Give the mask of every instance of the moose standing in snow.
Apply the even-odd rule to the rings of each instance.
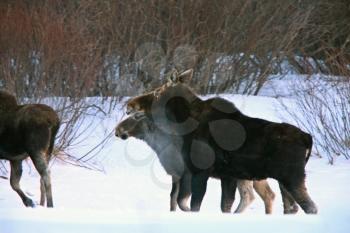
[[[22,161],[28,157],[31,159],[36,169],[40,175],[40,190],[41,192],[40,205],[44,205],[47,198],[47,207],[53,207],[53,202],[50,175],[48,164],[50,160],[54,145],[56,135],[59,129],[60,123],[57,113],[49,106],[41,104],[34,104],[18,105],[14,96],[4,91],[0,91],[0,159],[4,159],[9,161],[11,166],[10,183],[13,190],[16,191],[21,198],[25,206],[30,207],[35,207],[34,203],[21,189],[19,184],[22,173]]]
[[[179,74],[176,70],[171,75],[168,83],[151,92],[134,98],[128,102],[127,112],[141,112],[165,132],[174,135],[182,135],[184,143],[182,150],[186,166],[192,173],[192,185],[191,211],[198,211],[206,191],[207,180],[214,170],[217,176],[231,176],[239,179],[260,180],[268,178],[275,178],[279,183],[283,200],[285,213],[295,213],[298,209],[297,202],[306,213],[317,213],[317,208],[307,192],[305,184],[305,166],[312,150],[312,137],[295,126],[284,123],[276,123],[256,118],[249,117],[240,112],[231,102],[220,98],[214,98],[204,101],[197,97],[193,92],[184,82],[192,76],[192,69]]]
[[[191,180],[192,176],[191,172],[187,169],[180,151],[183,143],[182,138],[178,136],[167,134],[160,129],[148,118],[141,112],[136,112],[118,124],[116,128],[115,135],[125,140],[130,137],[134,137],[145,141],[156,153],[160,162],[168,174],[172,176],[173,182],[170,198],[170,210],[175,212],[177,203],[182,211],[187,211],[191,210],[187,206],[187,201],[191,194]],[[272,206],[275,195],[269,186],[266,180],[256,181],[238,180],[230,176],[222,176],[215,178],[220,178],[222,190],[221,203],[221,210],[226,213],[231,212],[231,208],[235,198],[236,187],[238,187],[241,199],[235,213],[242,213],[254,199],[253,187],[265,203],[265,212],[269,215],[272,211]],[[211,175],[215,177],[215,173]]]

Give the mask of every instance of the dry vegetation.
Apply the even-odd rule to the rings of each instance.
[[[283,73],[282,62],[287,60],[298,73],[308,74],[317,72],[341,75],[348,70],[349,58],[349,34],[350,10],[348,1],[314,0],[301,1],[297,0],[266,1],[250,0],[200,0],[194,1],[180,0],[122,1],[108,0],[104,1],[82,0],[67,1],[55,0],[44,0],[32,1],[24,0],[12,1],[8,0],[0,2],[0,22],[1,80],[4,87],[22,96],[41,96],[56,95],[75,97],[90,95],[131,95],[158,84],[160,75],[175,66],[180,69],[195,67],[197,77],[193,80],[200,92],[219,92],[235,89],[241,92],[257,94],[269,74]],[[311,59],[317,66],[309,65]]]
[[[140,93],[161,83],[164,75],[174,66],[181,70],[190,67],[196,69],[192,85],[200,93],[219,93],[227,91],[237,93],[258,94],[270,74],[285,74],[284,64],[288,63],[293,71],[302,74],[311,74],[318,73],[349,77],[350,41],[350,2],[346,0],[264,0],[129,0],[107,0],[103,1],[87,0],[36,0],[1,0],[0,5],[0,87],[16,94],[22,102],[31,101],[40,102],[43,98],[53,96],[71,97],[67,100],[55,101],[57,108],[64,120],[61,144],[62,150],[70,145],[75,136],[73,127],[84,115],[84,111],[92,108],[99,112],[95,105],[87,102],[81,97],[92,96],[112,96],[116,102],[120,96],[130,96]]]

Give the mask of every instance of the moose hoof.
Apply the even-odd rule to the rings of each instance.
[[[312,207],[308,207],[305,211],[305,213],[310,214],[317,214],[318,210],[316,206],[310,206]]]
[[[24,203],[25,206],[28,207],[34,208],[36,206],[34,202],[30,199],[29,198],[25,200]]]
[[[182,211],[187,212],[191,211],[190,210],[190,208],[186,206],[179,205],[179,207]]]
[[[222,213],[231,213],[231,208],[227,207],[228,208],[223,208],[221,209]]]
[[[297,213],[299,208],[297,204],[294,204],[288,208],[284,210],[284,214],[293,214]]]

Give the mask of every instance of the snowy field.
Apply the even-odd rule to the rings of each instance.
[[[171,178],[167,176],[159,164],[153,151],[144,143],[135,139],[124,141],[112,137],[107,143],[94,162],[105,170],[100,172],[61,163],[57,160],[53,162],[51,170],[55,209],[47,209],[40,207],[32,209],[26,209],[18,196],[11,188],[8,180],[0,179],[0,233],[38,233],[55,232],[59,233],[100,232],[247,232],[294,232],[321,232],[350,232],[350,161],[339,158],[333,166],[328,164],[327,158],[312,157],[306,166],[307,176],[307,186],[311,196],[318,206],[320,214],[313,216],[306,216],[300,208],[298,214],[290,216],[283,215],[282,202],[277,183],[273,180],[268,180],[276,194],[273,215],[265,216],[263,202],[257,195],[255,200],[242,215],[224,214],[220,213],[220,201],[221,189],[218,180],[211,179],[208,184],[208,189],[202,205],[201,213],[184,213],[179,210],[175,213],[169,213],[169,196],[171,185]],[[283,112],[274,98],[245,96],[223,96],[230,99],[247,115],[258,117],[278,122],[285,121],[292,122]],[[25,167],[25,172],[21,183],[24,190],[36,201],[40,199],[39,186],[39,177],[29,162]],[[122,116],[122,112],[116,112],[115,115],[107,117],[95,127],[91,127],[95,132],[86,140],[86,145],[93,144],[100,140],[106,132],[113,130],[117,122]],[[85,149],[81,147],[71,151],[73,154]],[[234,208],[238,205],[239,196],[237,192]]]

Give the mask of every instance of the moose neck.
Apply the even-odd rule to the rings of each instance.
[[[181,146],[181,138],[165,133],[159,129],[156,129],[152,132],[147,132],[144,138],[143,139],[158,155],[162,153],[165,148],[170,145],[174,144]]]

